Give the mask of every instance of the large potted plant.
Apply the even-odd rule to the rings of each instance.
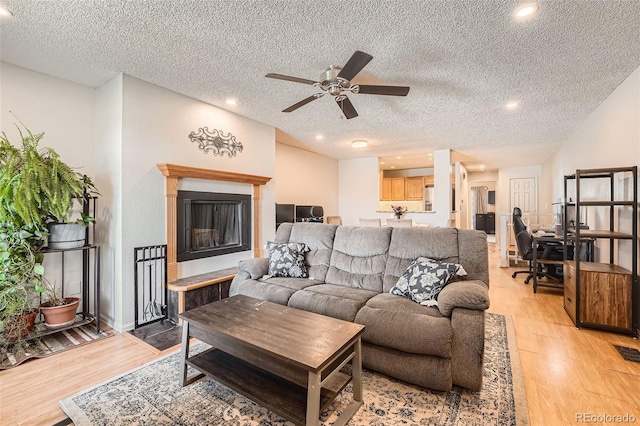
[[[34,134],[26,128],[22,129],[17,125],[21,140],[21,146],[12,145],[4,132],[0,138],[0,222],[6,230],[17,230],[29,233],[29,237],[23,233],[29,246],[31,255],[37,266],[34,271],[37,273],[28,280],[15,279],[2,281],[4,287],[14,290],[11,294],[18,294],[18,285],[27,293],[35,291],[45,295],[45,304],[59,306],[68,304],[68,300],[58,297],[56,290],[46,282],[42,265],[42,249],[48,236],[50,249],[52,244],[50,232],[51,224],[68,223],[73,212],[74,202],[97,193],[91,179],[75,171],[60,159],[59,155],[51,148],[39,148],[38,145],[44,134]],[[82,229],[81,241],[74,244],[83,246],[87,223],[94,219],[83,214],[77,221]],[[29,257],[28,253],[14,253],[17,259]],[[71,248],[63,243],[59,248]],[[0,309],[0,320],[3,315]]]

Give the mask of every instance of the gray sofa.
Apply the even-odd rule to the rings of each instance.
[[[268,273],[268,258],[257,258],[240,262],[238,272],[231,285],[230,296],[241,294],[365,325],[363,336],[363,366],[408,382],[438,390],[449,390],[455,385],[478,391],[482,385],[483,368],[485,310],[489,307],[488,286],[489,282],[486,234],[480,231],[445,228],[381,228],[342,226],[314,223],[283,223],[277,230],[274,243],[298,242],[306,244],[311,250],[304,255],[310,278],[263,277]],[[464,280],[455,280],[444,287],[438,297],[438,306],[425,307],[407,298],[388,293],[409,265],[419,255],[447,262],[462,264],[468,275]]]

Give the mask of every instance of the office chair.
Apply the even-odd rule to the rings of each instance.
[[[389,227],[399,228],[402,227],[412,227],[413,223],[412,219],[387,219],[385,224]]]
[[[534,276],[533,265],[533,254],[534,252],[532,235],[527,231],[526,226],[522,220],[522,213],[520,208],[514,207],[512,215],[513,227],[516,240],[516,244],[521,258],[528,261],[528,270],[515,271],[512,275],[514,279],[518,274],[527,273],[528,275],[524,282],[527,285]],[[537,259],[558,260],[563,260],[563,253],[562,248],[559,244],[553,243],[543,243],[538,244]],[[560,282],[560,279],[544,270],[544,264],[537,263],[537,278],[546,277],[554,280]]]

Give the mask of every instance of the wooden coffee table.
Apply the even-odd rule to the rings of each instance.
[[[330,404],[349,382],[353,382],[353,399],[334,425],[346,425],[362,404],[362,375],[361,336],[365,326],[244,296],[238,295],[196,308],[180,314],[183,324],[180,378],[183,387],[206,375],[298,425],[318,425],[320,412]],[[192,336],[213,346],[210,350],[189,357],[189,340]],[[340,370],[348,363],[352,364],[350,376]],[[187,364],[199,372],[187,377]]]

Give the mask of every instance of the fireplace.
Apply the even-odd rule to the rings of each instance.
[[[177,198],[177,261],[179,262],[244,251],[251,250],[251,195],[186,191],[178,191]]]

